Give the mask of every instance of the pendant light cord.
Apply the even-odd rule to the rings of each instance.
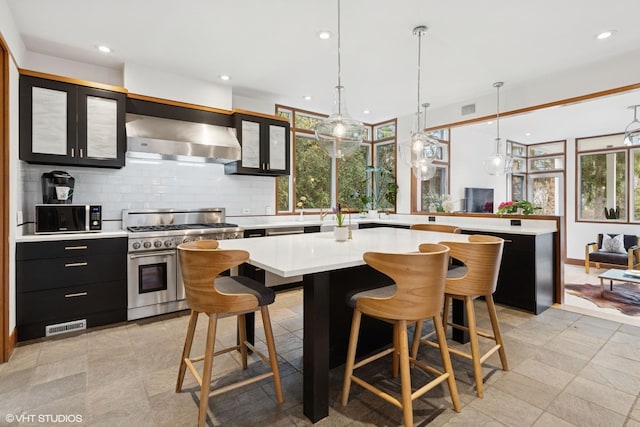
[[[492,85],[497,88],[496,93],[496,133],[496,156],[500,156],[501,145],[500,136],[500,89],[504,83],[502,82],[497,82]]]
[[[420,94],[421,72],[421,45],[422,31],[418,31],[418,50],[417,73],[417,114],[420,114]]]
[[[338,30],[337,34],[338,40],[338,55],[337,59],[338,71],[338,84],[337,88],[338,92],[338,113],[341,117],[341,93],[342,89],[341,80],[341,16],[340,11],[341,7],[341,2],[342,1],[338,0]]]

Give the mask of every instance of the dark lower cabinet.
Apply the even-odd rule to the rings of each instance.
[[[21,242],[17,244],[16,257],[16,306],[18,342],[45,336],[47,326],[85,320],[87,328],[125,321],[127,320],[127,269],[126,264],[127,238],[108,238],[106,239],[66,240],[50,242]]]
[[[555,245],[553,240],[557,238],[557,233],[549,233],[537,235],[513,234],[506,234],[487,232],[480,233],[503,238],[505,241],[501,266],[496,290],[493,295],[495,302],[525,310],[539,315],[553,304],[556,276],[554,260]],[[477,231],[462,230],[462,234],[478,234]]]

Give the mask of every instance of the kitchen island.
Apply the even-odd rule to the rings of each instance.
[[[335,241],[331,232],[287,235],[220,241],[220,249],[243,249],[250,252],[250,264],[284,277],[303,275],[303,308],[304,312],[303,361],[303,401],[304,413],[313,423],[328,416],[329,369],[344,363],[351,320],[351,310],[346,306],[345,296],[356,289],[391,284],[391,279],[367,266],[361,256],[368,251],[394,252],[399,253],[416,251],[421,243],[445,241],[467,241],[467,235],[419,231],[395,228],[353,230],[353,238],[344,242]],[[391,327],[381,322],[368,322],[362,326],[359,349],[363,353],[391,341]]]

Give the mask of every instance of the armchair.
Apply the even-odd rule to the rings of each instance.
[[[628,269],[634,269],[640,265],[640,247],[638,247],[638,236],[634,235],[622,235],[623,247],[617,242],[612,242],[612,240],[621,239],[616,235],[607,233],[606,238],[602,234],[598,234],[596,242],[590,242],[585,245],[585,273],[589,273],[590,263],[595,263],[596,268],[600,268],[600,264],[604,264],[614,266],[622,266]]]

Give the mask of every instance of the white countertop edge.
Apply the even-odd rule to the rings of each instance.
[[[508,234],[539,235],[557,232],[556,226],[546,225],[551,220],[532,220],[522,219],[523,226],[512,226],[508,223],[510,219],[497,217],[484,219],[491,224],[483,224],[475,218],[471,221],[466,221],[461,218],[456,218],[452,221],[440,221],[435,224],[455,225],[465,230],[498,232]],[[336,225],[335,220],[320,220],[318,215],[309,215],[302,220],[297,217],[286,218],[273,216],[269,217],[239,217],[227,218],[227,220],[236,223],[241,227],[247,230],[262,229],[305,227]],[[351,223],[355,224],[362,223],[372,223],[407,226],[418,223],[428,223],[425,216],[405,216],[401,218],[382,219],[352,218]],[[544,222],[545,224],[534,224],[537,222]],[[500,224],[496,222],[503,222],[506,224]],[[350,222],[345,219],[345,223]]]
[[[17,236],[16,238],[16,242],[33,242],[52,241],[75,240],[110,238],[127,237],[128,235],[127,230],[120,230],[116,231],[109,231],[86,233],[67,233],[45,234],[36,234]]]

